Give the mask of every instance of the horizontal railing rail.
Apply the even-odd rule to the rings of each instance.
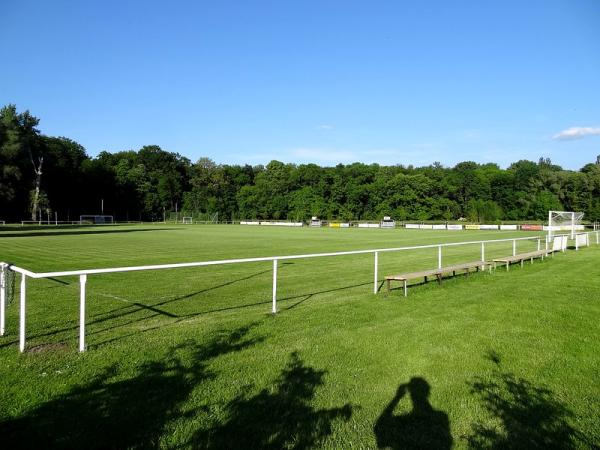
[[[68,276],[89,275],[150,270],[160,270],[174,268],[199,267],[206,266],[258,262],[266,262],[278,260],[304,259],[311,258],[343,256],[362,254],[367,254],[413,250],[425,249],[432,248],[482,244],[498,242],[503,242],[531,240],[540,240],[544,238],[537,236],[529,236],[531,237],[511,238],[491,240],[469,241],[425,245],[348,251],[307,254],[273,256],[249,258],[219,260],[196,262],[167,264],[136,266],[128,266],[111,268],[95,269],[73,270],[36,273],[23,268],[12,265],[9,266],[10,269],[28,276],[32,278],[44,278]]]

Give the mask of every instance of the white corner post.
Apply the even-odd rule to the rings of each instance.
[[[87,274],[82,274],[84,275],[80,275],[80,322],[79,345],[79,351],[84,352],[86,348],[85,345],[85,318],[86,296],[86,290]]]
[[[516,240],[513,240],[513,251],[512,255],[515,256],[516,254]]]
[[[272,312],[273,314],[277,313],[277,278],[278,260],[274,258],[273,263],[273,276],[272,297]]]
[[[21,278],[20,289],[20,314],[19,337],[19,349],[21,353],[25,351],[25,318],[26,310],[25,306],[26,296],[26,275],[22,274]]]
[[[374,282],[373,293],[377,295],[378,289],[378,252],[374,252]]]
[[[440,244],[438,247],[438,269],[441,269],[442,267],[442,247]]]
[[[6,267],[3,263],[0,266],[0,336],[3,336],[5,333],[5,320],[6,298]]]

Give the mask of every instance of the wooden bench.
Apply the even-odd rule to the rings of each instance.
[[[496,269],[498,263],[505,265],[508,272],[510,263],[520,262],[522,268],[525,260],[529,259],[533,263],[534,258],[541,258],[542,260],[551,252],[548,250],[540,250],[536,251],[500,258],[493,259],[494,269]]]
[[[435,276],[439,284],[441,284],[443,276],[442,275],[452,273],[454,277],[458,271],[464,271],[468,275],[471,269],[475,269],[477,271],[486,267],[491,267],[492,263],[485,261],[474,261],[472,262],[459,264],[436,269],[414,272],[405,273],[396,275],[390,275],[385,277],[388,293],[391,289],[391,281],[400,281],[403,283],[404,295],[406,298],[407,294],[407,282],[410,280],[423,278],[426,283],[429,276]]]

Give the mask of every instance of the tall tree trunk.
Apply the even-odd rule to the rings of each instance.
[[[38,165],[36,165],[31,157],[31,161],[33,165],[35,175],[34,188],[32,203],[31,217],[33,221],[38,220],[39,203],[40,193],[41,179],[42,173],[43,157],[38,157]]]

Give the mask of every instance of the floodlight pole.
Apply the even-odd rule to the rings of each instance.
[[[79,347],[79,351],[84,353],[85,349],[85,312],[86,292],[86,288],[87,276],[88,275],[84,274],[80,276],[80,324]]]

